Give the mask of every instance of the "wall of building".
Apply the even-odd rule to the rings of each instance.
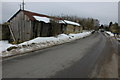
[[[32,32],[31,30],[32,36],[31,34],[32,38],[40,37],[41,32],[40,34],[41,29],[41,25],[42,25],[40,22],[36,21],[32,21],[31,25],[32,23]]]
[[[9,40],[10,38],[10,33],[8,25],[0,25],[0,40]]]
[[[79,33],[80,31],[80,27],[79,26],[75,26],[75,33]]]
[[[83,28],[84,27],[80,26],[80,33],[83,32]]]
[[[48,23],[42,23],[42,24],[41,28],[42,26],[41,31],[41,35],[39,36],[43,37],[47,37],[50,36],[51,32],[51,25]]]
[[[32,27],[31,22],[27,16],[23,14],[25,13],[21,12],[17,14],[10,22],[10,26],[12,30],[16,41],[20,41],[18,40],[23,41],[25,41],[31,39],[32,37],[31,38],[32,32]]]
[[[32,21],[27,17],[29,16],[26,16],[22,11],[18,13],[10,22],[10,27],[12,31],[16,41],[20,41],[21,42],[25,41],[38,37],[45,37],[52,36],[56,36],[63,33],[68,34],[73,33],[77,33],[82,32],[82,28],[78,26],[70,25],[69,24],[67,25],[60,24],[53,20],[53,21],[50,22],[52,23],[45,23],[41,21],[40,22],[38,21]]]
[[[63,27],[65,26],[62,24],[60,24],[56,21],[53,20],[49,23],[51,23],[51,33],[49,33],[53,36],[56,36],[64,32]]]
[[[82,32],[82,27],[80,26],[68,25],[66,26],[67,28],[65,32],[67,34],[74,33],[78,33]]]
[[[66,28],[66,34],[75,33],[75,26],[71,25],[67,25]]]

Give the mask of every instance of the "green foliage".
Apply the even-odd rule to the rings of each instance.
[[[93,19],[88,19],[86,25],[87,29],[90,30],[94,29],[94,23]]]
[[[109,27],[114,23],[110,22],[109,25]]]
[[[107,31],[109,31],[109,27],[107,25],[104,29]]]
[[[115,23],[110,26],[110,31],[113,33],[119,34],[120,32],[120,26],[119,28],[118,23]]]

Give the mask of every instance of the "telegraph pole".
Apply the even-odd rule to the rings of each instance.
[[[25,31],[25,21],[24,23],[25,19],[25,15],[23,14],[22,13],[22,17],[21,21],[22,19],[22,24],[23,28],[21,32],[22,33],[24,34],[23,37],[20,37],[23,39],[24,42],[25,38],[25,34],[26,36]],[[21,5],[22,5],[22,9],[24,12],[25,7],[25,3],[24,0],[23,1]],[[22,34],[20,35],[22,36]]]
[[[24,0],[23,0],[22,5],[22,10],[24,10],[25,6],[25,4]]]
[[[20,11],[22,9],[22,5],[20,3]]]

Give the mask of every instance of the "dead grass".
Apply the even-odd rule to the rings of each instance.
[[[13,47],[10,47],[6,50],[9,51],[10,51],[17,48],[16,46],[11,46]]]

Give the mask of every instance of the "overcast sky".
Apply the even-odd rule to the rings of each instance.
[[[26,2],[25,9],[31,11],[36,12],[41,14],[52,15],[72,15],[82,17],[88,18],[88,17],[97,19],[99,20],[101,24],[109,24],[110,21],[114,22],[118,22],[118,3],[116,2]],[[9,18],[19,10],[19,6],[20,2],[2,2],[2,18],[3,22],[7,21]]]

